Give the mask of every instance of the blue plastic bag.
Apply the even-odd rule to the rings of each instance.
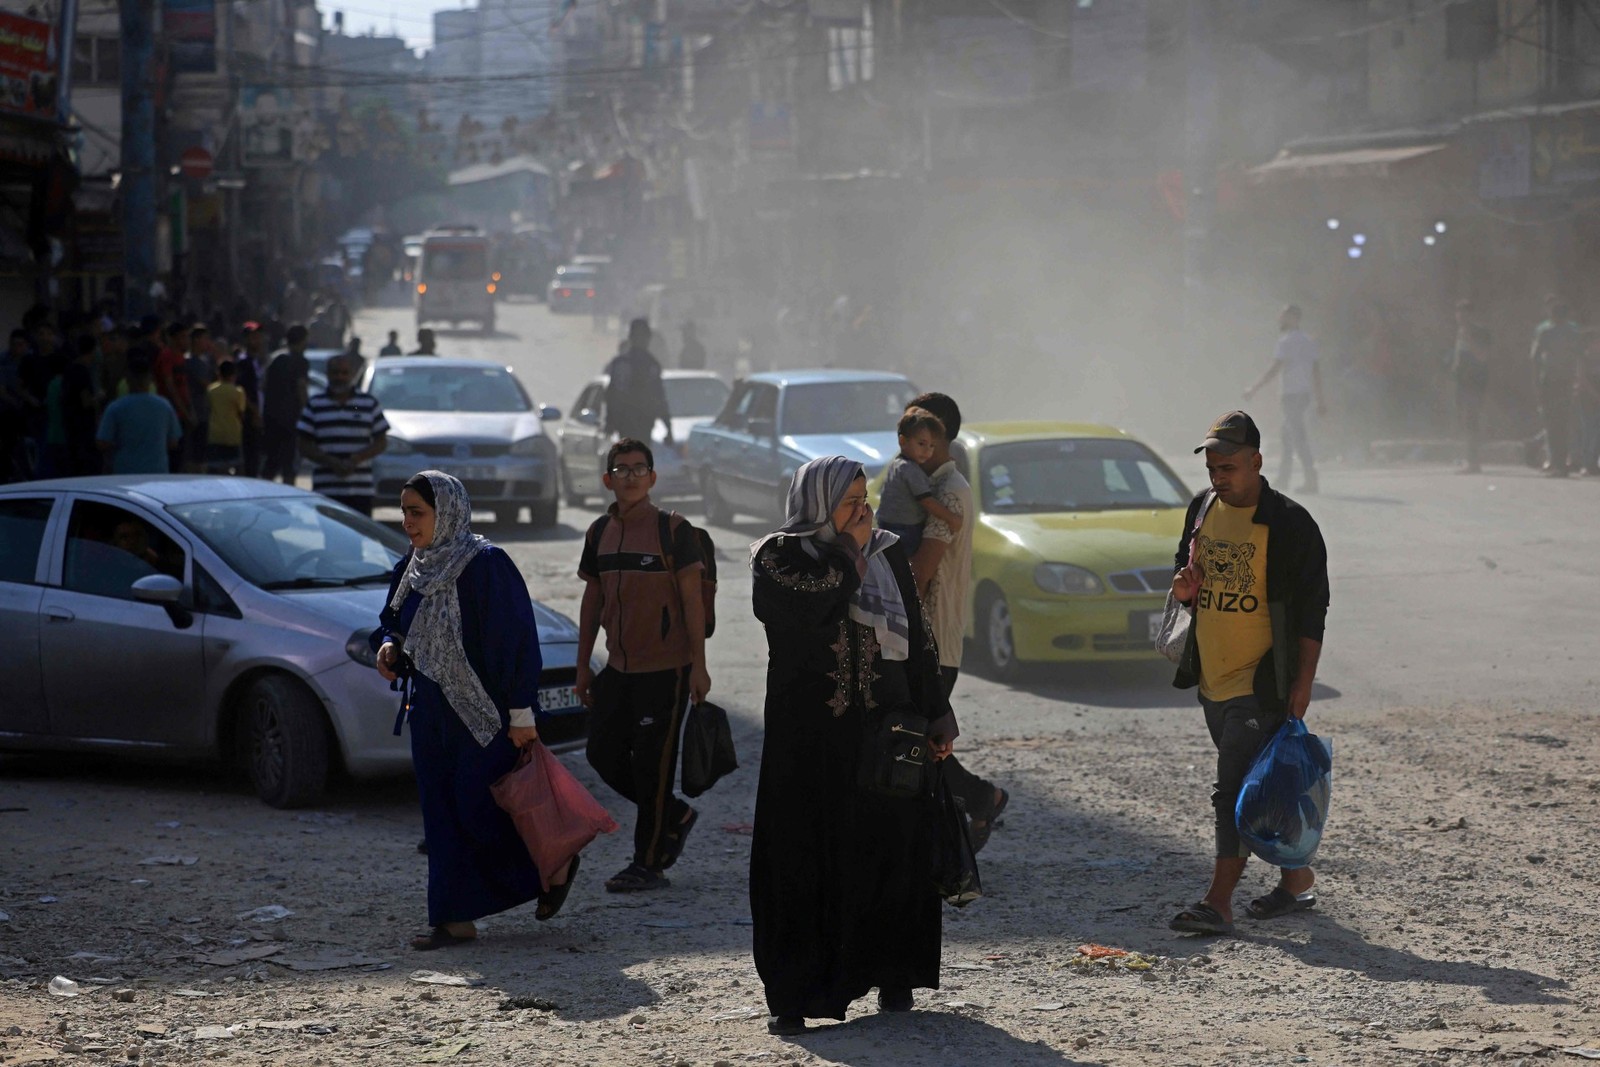
[[[1302,719],[1289,717],[1259,754],[1245,778],[1234,813],[1240,835],[1253,854],[1271,865],[1291,869],[1309,866],[1320,842],[1331,791],[1331,742],[1308,732]]]

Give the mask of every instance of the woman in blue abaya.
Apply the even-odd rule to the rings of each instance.
[[[428,933],[412,939],[414,949],[429,950],[466,943],[476,939],[475,920],[538,899],[537,919],[549,919],[562,905],[578,865],[577,859],[546,888],[509,816],[496,805],[489,786],[514,768],[521,747],[538,741],[534,717],[542,662],[527,584],[508,555],[470,530],[471,504],[460,480],[432,469],[410,478],[401,495],[403,526],[413,550],[396,565],[388,602],[372,639],[383,678],[404,681],[413,755],[428,849]]]

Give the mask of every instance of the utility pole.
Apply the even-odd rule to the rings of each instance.
[[[132,319],[150,311],[150,288],[154,279],[157,235],[155,113],[152,84],[154,48],[153,0],[119,0],[121,41],[122,109],[120,179],[118,187],[122,205],[124,314]]]
[[[1205,352],[1208,334],[1204,320],[1206,302],[1207,247],[1214,214],[1216,168],[1217,77],[1213,52],[1212,9],[1215,0],[1186,0],[1186,64],[1185,135],[1182,174],[1184,189],[1183,329],[1185,346],[1192,352]]]

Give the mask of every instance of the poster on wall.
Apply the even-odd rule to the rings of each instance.
[[[162,37],[168,45],[171,69],[175,73],[211,73],[216,71],[215,51],[216,23],[214,0],[162,0]]]
[[[56,119],[58,82],[56,73],[57,57],[52,24],[46,21],[0,11],[0,111],[48,120]]]
[[[241,92],[239,118],[242,136],[243,162],[245,166],[288,165],[295,161],[295,128],[298,118],[294,110],[292,96],[288,90],[272,87],[244,86]]]

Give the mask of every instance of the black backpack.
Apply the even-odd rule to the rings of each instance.
[[[715,632],[715,598],[717,587],[717,577],[715,547],[706,531],[691,524],[686,518],[682,518],[683,524],[689,527],[698,540],[704,565],[701,581],[701,590],[705,624],[705,637],[709,639]],[[658,536],[663,560],[669,573],[676,574],[676,567],[672,551],[673,539],[671,531],[671,519],[677,512],[658,511]],[[609,513],[601,516],[593,526],[593,534],[597,551],[601,537],[610,517]]]

